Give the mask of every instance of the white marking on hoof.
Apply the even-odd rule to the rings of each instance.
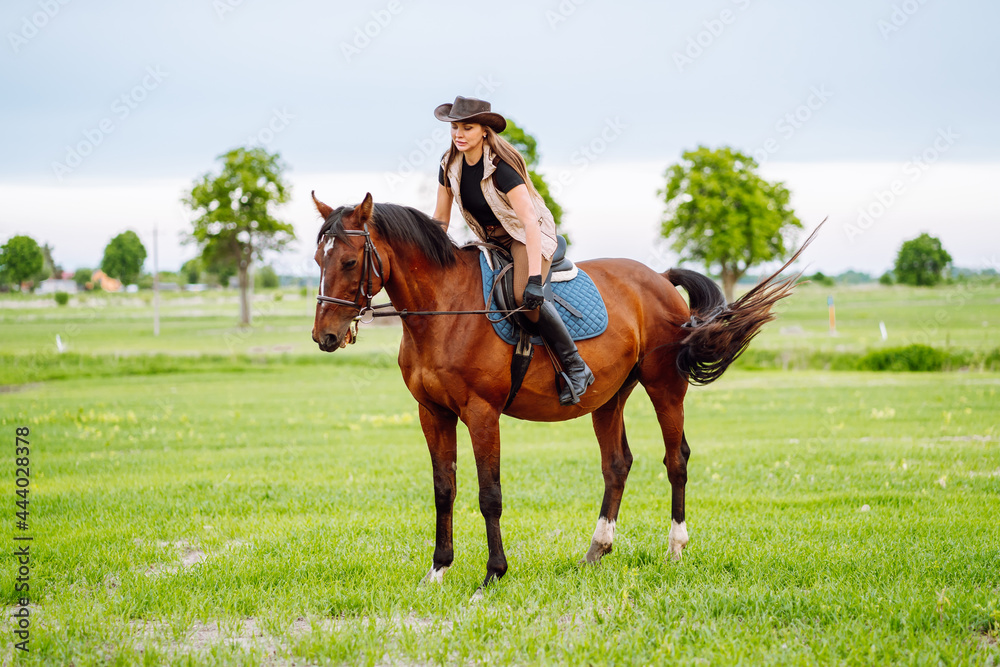
[[[424,578],[423,581],[427,583],[439,584],[443,584],[443,579],[445,572],[449,569],[447,565],[438,569],[433,566]]]
[[[611,546],[613,541],[615,522],[602,517],[598,520],[593,538],[593,541],[602,545]]]
[[[613,543],[615,524],[614,520],[609,521],[602,516],[598,521],[596,526],[591,545],[585,557],[580,564],[595,563],[599,562],[603,555],[611,552]]]
[[[683,549],[689,541],[688,534],[686,528],[686,522],[678,523],[672,519],[672,526],[668,535],[668,542],[670,557],[680,561]]]

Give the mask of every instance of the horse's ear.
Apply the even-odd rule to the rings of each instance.
[[[355,211],[358,216],[356,220],[357,224],[362,224],[371,219],[374,205],[372,195],[368,192],[363,201],[355,210]]]
[[[311,191],[311,195],[314,203],[317,210],[324,220],[326,220],[333,213],[333,209],[324,203],[318,200],[315,195],[315,191]]]

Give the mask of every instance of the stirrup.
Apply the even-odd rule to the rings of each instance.
[[[570,380],[567,372],[563,370],[558,372],[557,376],[562,378],[569,392],[569,402],[563,402],[562,390],[559,391],[560,405],[574,405],[580,402],[582,393],[585,392],[596,379],[591,370],[588,379],[584,382],[584,386],[580,392],[576,391],[573,384]]]
[[[559,371],[558,375],[561,377],[563,382],[568,389],[571,397],[571,402],[567,403],[563,403],[561,399],[562,390],[559,391],[560,397],[560,405],[574,405],[580,402],[580,397],[576,392],[568,375],[565,371]]]

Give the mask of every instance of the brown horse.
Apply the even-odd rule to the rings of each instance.
[[[536,353],[514,402],[503,410],[510,388],[512,347],[498,337],[484,315],[405,315],[398,361],[407,387],[419,405],[419,418],[431,456],[437,520],[432,566],[424,580],[439,582],[453,561],[452,513],[456,489],[456,428],[459,418],[468,429],[477,465],[480,508],[485,520],[489,553],[486,576],[479,591],[508,570],[500,533],[501,500],[499,423],[501,412],[515,418],[534,421],[565,421],[591,413],[601,454],[605,491],[596,528],[584,562],[595,563],[612,550],[615,523],[632,460],[623,422],[623,406],[636,385],[641,382],[653,403],[665,445],[664,462],[672,489],[672,522],[668,537],[669,554],[678,559],[688,540],[685,519],[685,489],[690,451],[683,429],[683,403],[688,383],[703,384],[718,379],[772,315],[772,304],[791,293],[796,276],[779,280],[776,276],[801,253],[811,236],[790,261],[738,300],[728,306],[716,283],[693,271],[672,269],[660,274],[638,262],[624,259],[602,259],[578,263],[595,282],[607,305],[609,321],[605,334],[578,343],[579,351],[597,378],[576,406],[560,406],[548,355]],[[463,311],[484,309],[478,249],[459,249],[438,223],[417,209],[389,204],[374,204],[369,193],[360,205],[333,209],[312,197],[324,222],[317,238],[316,262],[321,269],[320,293],[312,336],[323,351],[332,352],[356,340],[355,319],[370,306],[370,297],[383,288],[397,311]],[[691,303],[689,308],[675,286],[684,287]]]

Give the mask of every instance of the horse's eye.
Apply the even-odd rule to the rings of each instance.
[[[357,265],[357,259],[350,259],[342,262],[342,268],[345,270],[349,270],[353,268]]]

